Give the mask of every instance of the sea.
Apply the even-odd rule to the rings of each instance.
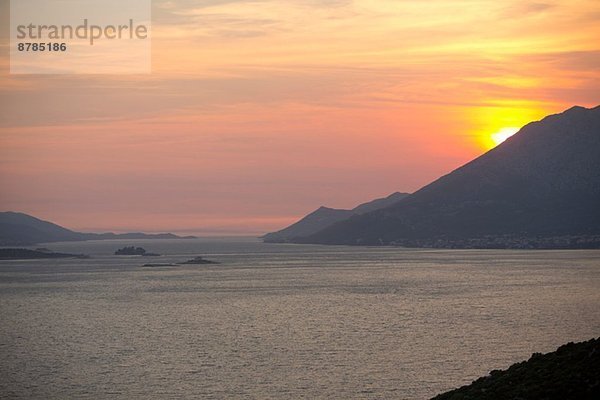
[[[577,342],[600,336],[600,250],[541,251],[523,250],[452,250],[265,244],[255,238],[204,238],[172,240],[125,240],[54,243],[39,245],[55,251],[90,254],[88,259],[0,261],[0,399],[425,399],[526,359],[534,352],[549,352],[570,341]],[[161,257],[115,256],[116,249],[130,245],[141,246]],[[199,255],[220,264],[143,267],[146,263],[163,264],[182,262]]]

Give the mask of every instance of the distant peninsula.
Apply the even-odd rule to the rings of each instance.
[[[0,212],[0,246],[26,246],[41,243],[72,241],[103,240],[118,239],[187,239],[196,238],[193,236],[187,236],[183,237],[175,235],[171,233],[149,234],[143,233],[126,233],[122,234],[108,233],[85,233],[73,231],[53,223],[22,213],[21,212]]]
[[[489,375],[478,379],[471,384],[436,396],[431,400],[500,400],[511,399],[534,400],[540,399],[551,400],[585,400],[600,399],[600,337],[581,343],[569,343],[560,347],[554,352],[546,354],[534,353],[529,360],[515,364],[504,371],[497,370],[491,371]]]
[[[46,249],[38,249],[34,250],[21,248],[4,248],[0,250],[0,260],[20,260],[43,259],[70,258],[89,258],[88,256],[81,254],[74,254],[54,252],[50,251]]]

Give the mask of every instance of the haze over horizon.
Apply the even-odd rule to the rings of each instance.
[[[596,1],[546,1],[436,0],[428,2],[381,0],[300,0],[256,1],[234,0],[167,0],[153,2],[153,73],[149,75],[121,75],[19,76],[7,74],[8,1],[1,0],[2,32],[0,87],[0,210],[24,212],[78,231],[134,231],[206,234],[259,234],[283,228],[321,205],[345,209],[397,191],[412,192],[495,146],[493,138],[504,138],[523,125],[577,105],[592,108],[600,103],[600,4]]]

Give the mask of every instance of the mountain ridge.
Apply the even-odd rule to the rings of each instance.
[[[50,242],[74,241],[97,240],[124,239],[166,239],[193,238],[193,236],[181,237],[171,233],[147,234],[139,232],[119,234],[111,233],[86,233],[73,231],[51,222],[20,212],[7,211],[5,212],[0,212],[0,245],[4,246],[27,245]]]
[[[514,241],[526,238],[542,238],[572,236],[600,236],[600,140],[600,106],[588,109],[577,106],[526,125],[518,132],[500,145],[422,188],[397,204],[338,222],[312,235],[293,240],[298,243],[368,245],[399,245],[427,247],[467,247],[472,240],[479,240],[481,246],[485,248],[485,237],[491,237],[496,241],[504,235]],[[497,243],[492,247],[503,247],[502,243]]]
[[[347,219],[354,215],[366,213],[372,211],[388,206],[405,198],[409,194],[400,192],[396,192],[384,198],[379,198],[359,205],[350,210],[344,209],[338,209],[322,206],[310,213],[293,224],[285,228],[278,231],[269,233],[263,236],[264,241],[270,243],[283,243],[288,242],[296,238],[308,236],[337,222]]]

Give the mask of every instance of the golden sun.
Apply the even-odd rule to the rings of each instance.
[[[503,128],[496,132],[491,135],[491,139],[492,139],[496,146],[500,144],[513,135],[518,132],[520,128],[514,127],[506,127],[508,128]]]

